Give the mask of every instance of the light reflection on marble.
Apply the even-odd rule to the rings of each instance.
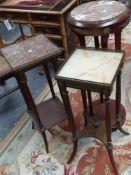
[[[71,17],[76,20],[79,21],[83,21],[96,22],[100,21],[107,20],[114,18],[120,15],[127,10],[127,8],[123,3],[116,1],[94,1],[92,2],[86,3],[81,5],[77,7],[73,10],[71,12]]]
[[[123,53],[115,52],[110,52],[98,51],[83,49],[76,49],[57,75],[58,76],[66,78],[73,79],[83,80],[96,82],[101,83],[110,84],[119,65],[123,55]]]

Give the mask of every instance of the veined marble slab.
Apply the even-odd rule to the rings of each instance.
[[[94,1],[86,3],[85,3],[79,6],[78,6],[71,11],[71,17],[75,19],[76,21],[80,21],[97,22],[112,19],[116,17],[117,17],[123,13],[127,10],[127,7],[123,3],[116,1]]]
[[[65,64],[57,75],[58,76],[71,79],[76,79],[80,80],[91,81],[101,83],[109,84],[111,83],[113,78],[120,63],[123,55],[123,53],[119,52],[115,52],[97,51],[93,50],[81,49],[77,48]]]

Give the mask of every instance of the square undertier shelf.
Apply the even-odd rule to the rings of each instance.
[[[66,119],[67,121],[67,115],[63,104],[58,97],[54,97],[56,98],[51,98],[47,100],[42,102],[36,106],[39,116],[40,119],[44,128],[44,130],[46,130],[50,128],[55,126],[61,122],[65,121]],[[31,113],[30,114],[31,116]]]

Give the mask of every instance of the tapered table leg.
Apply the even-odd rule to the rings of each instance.
[[[121,119],[120,113],[121,99],[121,70],[120,70],[117,76],[116,83],[116,124],[118,128],[120,131],[121,132],[124,134],[128,135],[130,134],[122,129],[124,128],[122,128],[120,123]]]
[[[86,95],[86,91],[85,90],[81,90],[82,101],[83,103],[84,112],[83,113],[85,122],[85,126],[87,126],[87,121],[88,111],[87,102]]]
[[[106,95],[105,100],[106,109],[105,124],[106,128],[107,140],[107,148],[111,163],[114,171],[115,175],[118,175],[118,172],[114,161],[112,149],[113,145],[112,147],[111,131],[112,132],[111,128],[111,124],[110,111],[110,102],[109,97],[110,96]]]
[[[38,124],[38,128],[39,130],[42,134],[45,145],[46,150],[47,154],[49,151],[47,139],[45,134],[45,130],[44,132],[43,127],[40,120],[38,112],[36,108],[36,106],[33,99],[27,84],[27,79],[25,73],[21,71],[22,72],[17,73],[15,76],[16,78],[20,89],[26,103],[28,110],[33,113],[32,117],[34,122],[36,122]]]
[[[91,91],[88,90],[87,93],[89,108],[89,115],[91,115],[94,119],[94,123],[92,124],[96,127],[98,127],[100,122],[99,121],[97,117],[95,117],[97,116],[93,114],[93,107],[92,102]],[[86,92],[87,91],[83,90],[81,92],[83,103],[84,109],[84,113],[85,125],[87,125],[87,121],[86,117],[87,118],[86,116],[88,115],[87,113],[87,109],[86,104],[87,106],[86,99]],[[80,41],[80,45],[85,47],[86,45],[85,38],[86,37],[82,35],[78,35],[79,41]],[[99,48],[99,39],[97,35],[95,38],[94,36],[95,47],[98,48]],[[100,97],[100,101],[103,102],[103,96],[101,93]]]
[[[115,33],[115,50],[121,50],[121,33],[122,31],[120,29],[119,31]]]
[[[69,126],[71,130],[72,134],[73,142],[73,150],[71,155],[67,163],[70,163],[73,159],[75,155],[77,150],[78,140],[76,133],[75,122],[74,123],[73,113],[71,107],[70,101],[69,99],[68,92],[64,83],[58,81],[58,85],[60,90],[61,96],[62,97],[65,108],[67,115]]]
[[[50,88],[53,98],[55,98],[55,94],[52,82],[50,72],[48,68],[48,64],[46,63],[47,64],[43,64],[44,69],[48,83],[50,87]]]

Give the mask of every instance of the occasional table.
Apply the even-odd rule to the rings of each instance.
[[[129,20],[129,10],[123,3],[116,1],[91,1],[93,2],[85,3],[75,8],[69,13],[68,17],[68,21],[70,26],[72,30],[79,38],[80,44],[81,46],[85,46],[85,36],[94,36],[95,47],[98,48],[102,47],[103,48],[107,48],[108,46],[108,40],[109,34],[114,34],[115,42],[115,50],[121,50],[121,33],[123,28],[128,24]],[[100,95],[100,100],[98,100],[93,103],[92,102],[91,93],[92,92],[88,91],[88,98],[89,104],[90,114],[96,114],[100,120],[103,120],[103,94]],[[121,125],[123,125],[125,121],[126,112],[122,104],[120,108],[121,121]],[[115,104],[114,100],[111,101],[112,111],[112,117],[115,115]],[[112,130],[117,130],[117,125],[116,127],[115,122],[113,122],[114,118],[112,118],[112,123],[113,121]],[[82,91],[82,95],[85,96],[86,92]],[[101,107],[101,112],[97,112]],[[99,39],[101,38],[101,44],[99,40]],[[84,106],[86,102],[84,99]]]
[[[110,99],[110,95],[112,91],[114,82],[116,79],[116,99],[115,108],[116,106],[115,120],[117,127],[123,134],[129,134],[121,128],[120,121],[121,117],[120,115],[121,93],[121,67],[123,63],[124,59],[124,52],[120,52],[99,50],[84,48],[77,48],[58,72],[56,76],[65,107],[68,117],[69,124],[72,132],[73,138],[73,151],[71,156],[70,161],[74,158],[77,148],[78,138],[85,136],[92,136],[98,138],[103,141],[106,145],[109,155],[115,174],[118,175],[118,174],[113,157],[112,149],[111,130],[111,124],[112,126],[110,112],[112,109],[110,105],[111,100]],[[105,108],[105,112],[103,117],[105,122],[105,128],[101,122],[99,128],[97,128],[92,125],[92,120],[93,116],[84,116],[85,120],[87,123],[85,129],[81,133],[77,134],[74,122],[73,115],[68,94],[67,87],[83,90],[89,90],[95,92],[101,92],[106,96],[103,103]],[[102,129],[101,133],[98,129]],[[100,110],[102,109],[97,109]]]
[[[52,60],[56,60],[58,56],[62,55],[62,50],[53,43],[47,38],[43,35],[41,34],[20,42],[1,49],[1,53],[3,57],[4,60],[0,59],[4,62],[6,63],[2,65],[3,71],[0,71],[0,80],[4,78],[4,80],[10,78],[11,76],[15,77],[17,81],[22,94],[28,108],[29,114],[30,114],[32,118],[36,128],[40,131],[43,137],[45,145],[46,152],[48,153],[49,151],[48,144],[45,131],[52,127],[56,126],[59,123],[67,119],[67,117],[63,103],[60,100],[55,94],[53,87],[51,76],[48,67],[48,62]],[[25,72],[41,64],[42,64],[44,67],[45,72],[51,92],[52,97],[47,100],[45,100],[39,104],[35,105],[35,103],[31,94],[30,90],[28,86],[27,80]]]

